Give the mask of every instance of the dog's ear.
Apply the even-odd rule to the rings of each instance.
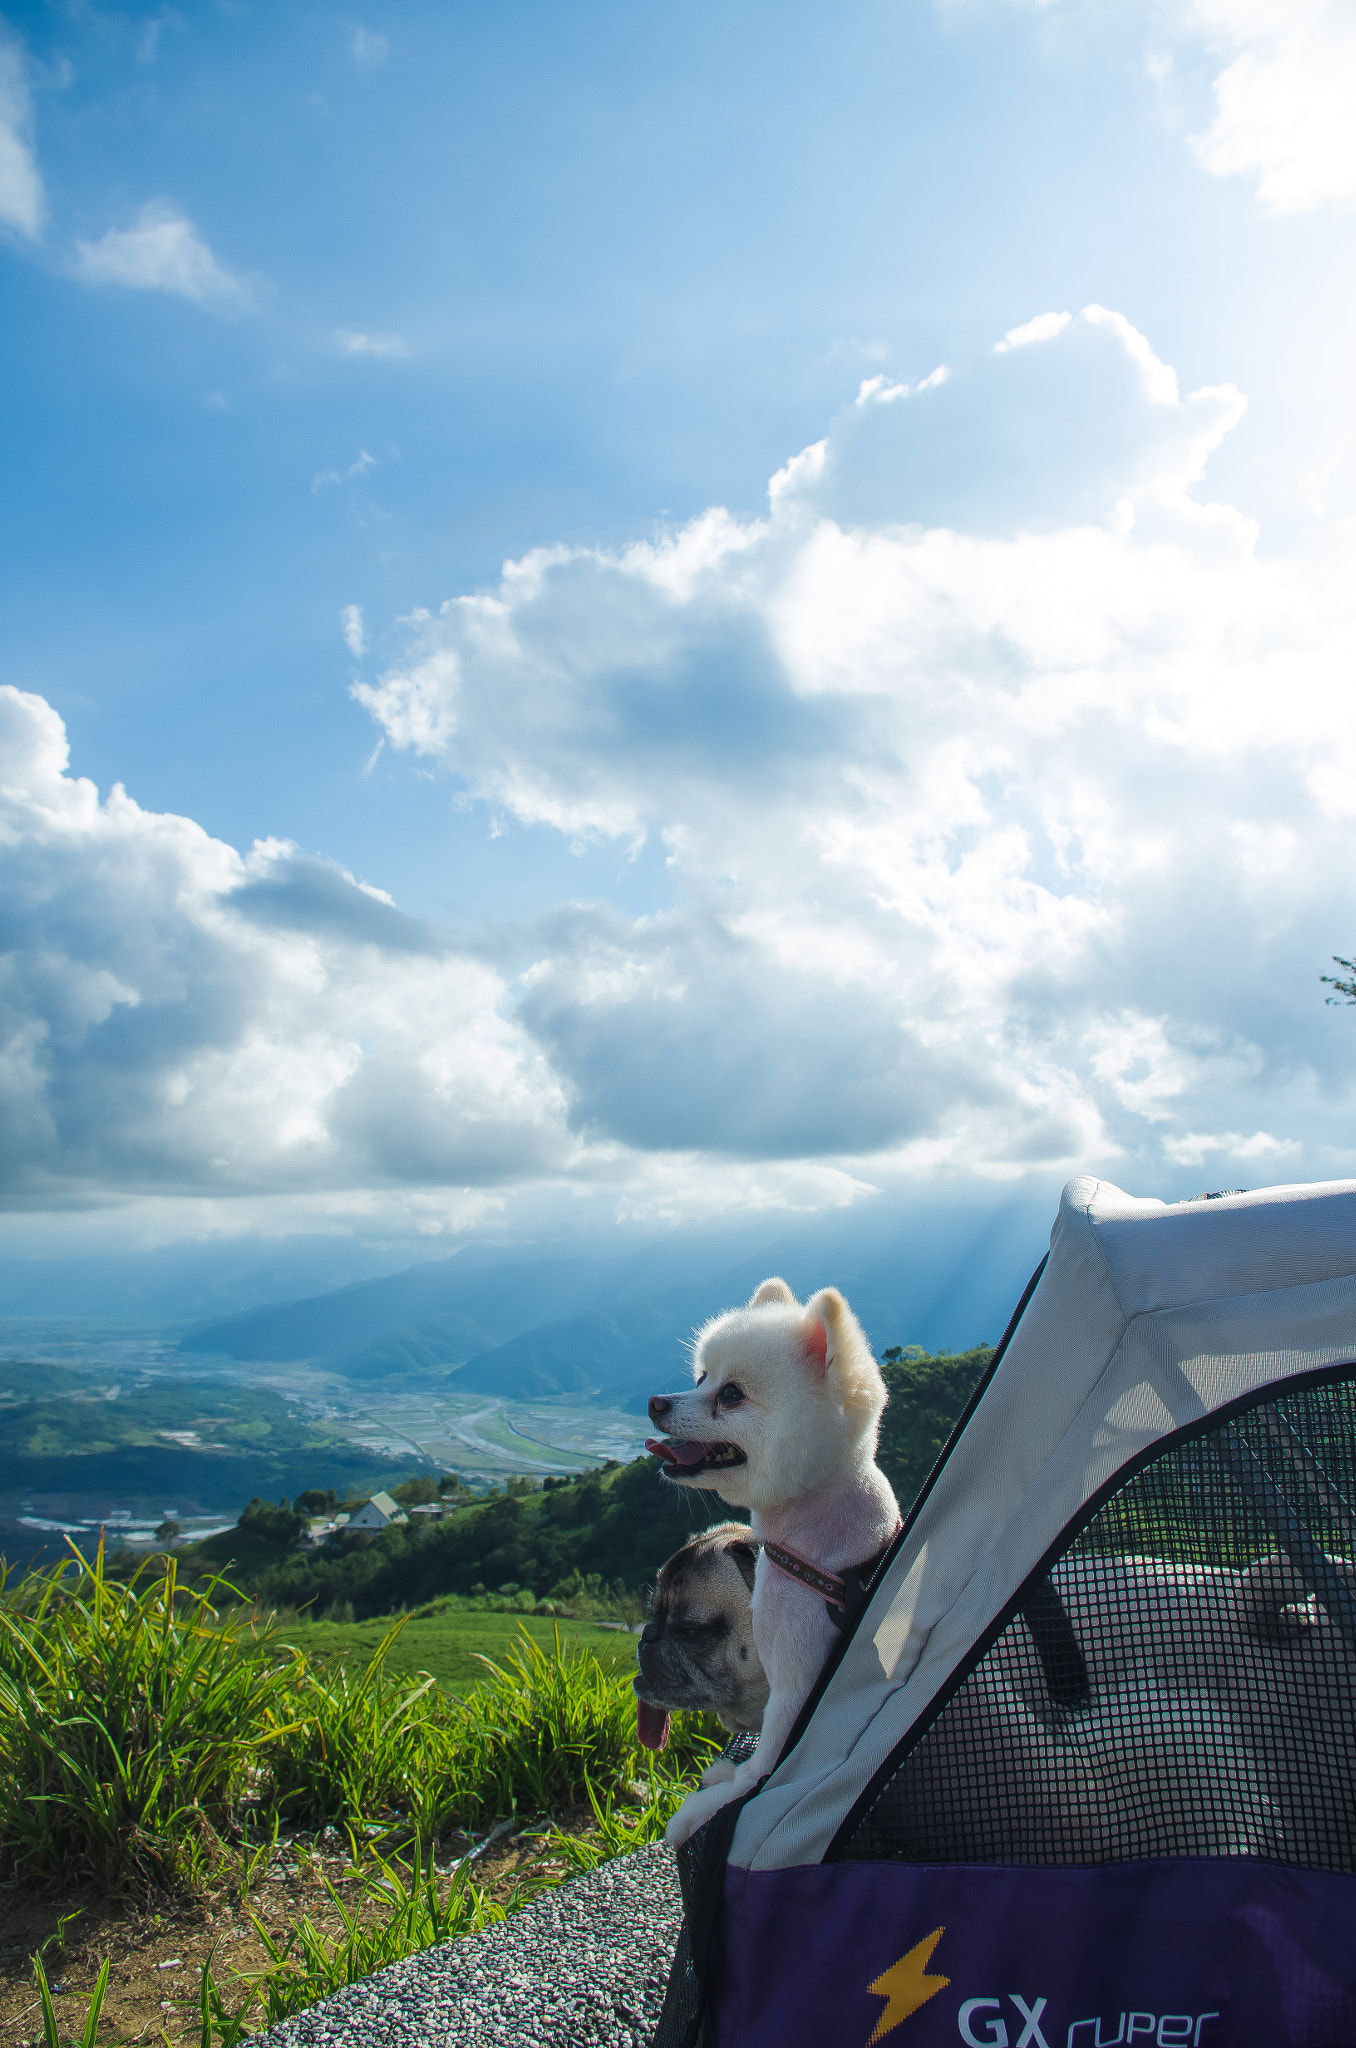
[[[819,1375],[824,1375],[842,1347],[844,1321],[851,1315],[841,1294],[835,1288],[825,1288],[816,1293],[807,1304],[800,1334],[802,1346],[813,1370]]]
[[[846,1300],[835,1288],[826,1288],[815,1294],[807,1304],[799,1334],[809,1370],[820,1382],[832,1381],[834,1395],[842,1401],[844,1412],[864,1434],[876,1426],[887,1401],[887,1390],[864,1333]]]
[[[823,1320],[811,1305],[801,1326],[800,1337],[802,1348],[808,1363],[815,1374],[822,1377],[827,1370],[829,1345],[827,1329]]]
[[[795,1296],[787,1284],[781,1278],[773,1277],[760,1284],[750,1299],[749,1306],[754,1307],[772,1303],[795,1305]]]
[[[732,1557],[751,1594],[754,1587],[756,1564],[756,1548],[752,1543],[736,1539],[726,1546],[727,1554]]]

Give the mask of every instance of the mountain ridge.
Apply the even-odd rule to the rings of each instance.
[[[358,1382],[382,1380],[396,1374],[452,1374],[458,1389],[513,1399],[574,1397],[636,1412],[647,1394],[682,1383],[691,1335],[708,1317],[747,1299],[760,1280],[777,1271],[802,1298],[826,1283],[841,1288],[876,1347],[905,1340],[935,1352],[966,1349],[1001,1330],[1043,1246],[1044,1234],[1027,1203],[979,1218],[968,1243],[959,1245],[944,1213],[855,1212],[803,1220],[733,1258],[719,1256],[710,1242],[681,1241],[608,1259],[560,1255],[512,1262],[464,1260],[460,1255],[292,1302],[194,1324],[179,1340],[183,1353],[222,1352],[255,1362],[300,1360]]]

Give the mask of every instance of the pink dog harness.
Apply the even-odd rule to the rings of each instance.
[[[764,1539],[762,1546],[764,1554],[775,1568],[823,1598],[834,1625],[841,1630],[855,1618],[865,1604],[878,1570],[902,1528],[902,1522],[898,1522],[889,1540],[875,1555],[861,1564],[847,1567],[841,1575],[825,1571],[784,1547]]]

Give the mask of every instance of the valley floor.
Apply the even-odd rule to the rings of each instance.
[[[513,1477],[568,1477],[643,1453],[646,1419],[569,1396],[522,1402],[455,1390],[455,1375],[445,1370],[403,1373],[356,1383],[297,1362],[244,1363],[215,1354],[183,1355],[177,1348],[178,1326],[34,1318],[0,1318],[0,1554],[13,1570],[61,1556],[68,1537],[86,1551],[105,1526],[109,1540],[147,1547],[166,1518],[179,1522],[186,1537],[200,1537],[233,1521],[252,1494],[274,1499],[316,1484],[366,1493],[418,1473],[454,1469],[474,1490]]]

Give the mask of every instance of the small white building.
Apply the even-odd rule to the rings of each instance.
[[[378,1531],[393,1525],[406,1523],[408,1518],[405,1512],[388,1493],[379,1490],[362,1508],[350,1515],[347,1525],[349,1531],[359,1530]]]

